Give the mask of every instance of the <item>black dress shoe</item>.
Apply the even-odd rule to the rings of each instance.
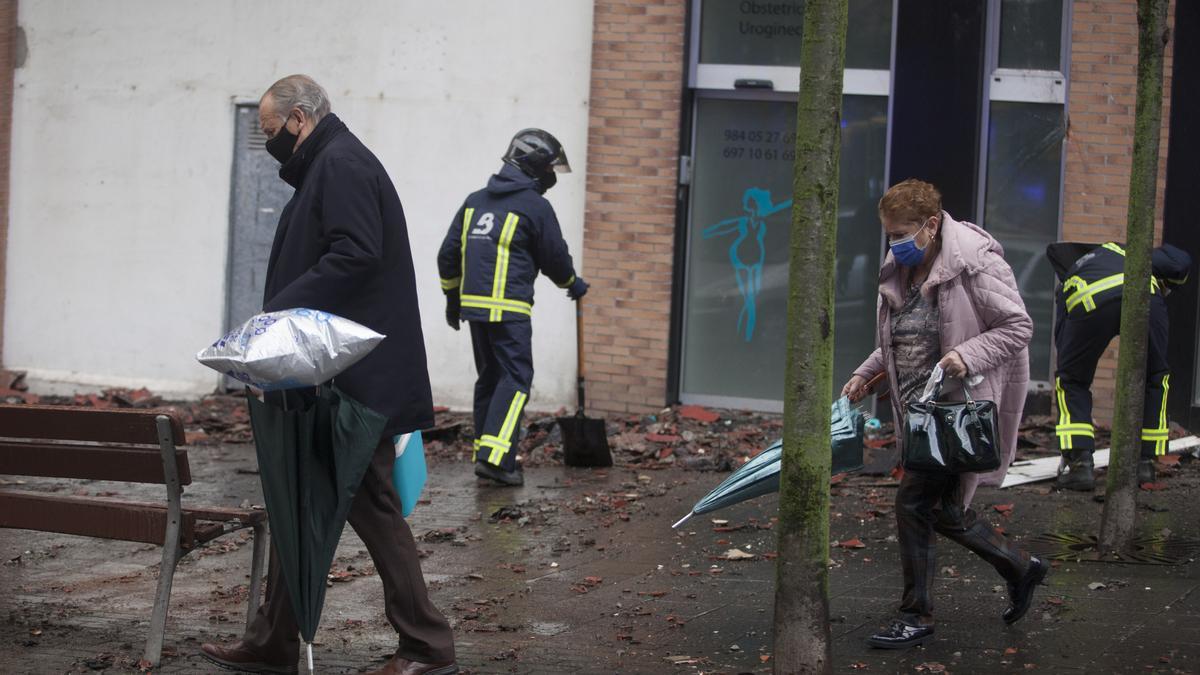
[[[884,649],[903,649],[919,645],[931,638],[934,633],[934,626],[913,626],[898,620],[893,620],[889,628],[868,637],[866,641],[869,646]]]
[[[296,673],[298,669],[296,663],[287,664],[281,660],[273,663],[262,655],[240,641],[226,647],[211,643],[205,643],[201,645],[202,655],[207,659],[215,664],[227,669],[244,672],[259,673],[269,673],[286,675]]]
[[[1050,568],[1049,564],[1039,558],[1031,557],[1029,567],[1020,580],[1015,584],[1008,585],[1010,603],[1001,616],[1006,624],[1013,624],[1025,615],[1031,604],[1034,590],[1045,578]]]
[[[477,477],[490,480],[505,486],[521,486],[524,482],[522,469],[518,466],[514,471],[505,471],[498,467],[486,462],[476,462],[474,472]]]

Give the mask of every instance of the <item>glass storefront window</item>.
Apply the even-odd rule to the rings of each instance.
[[[682,396],[779,402],[783,398],[788,256],[796,107],[793,102],[714,98],[701,98],[697,101],[685,303]],[[877,284],[881,237],[875,206],[884,189],[887,98],[873,96],[843,97],[842,148],[835,323],[835,379],[846,377],[874,348]]]
[[[701,10],[700,63],[798,67],[803,30],[804,0],[704,0]],[[890,65],[892,0],[850,0],[845,67],[849,69],[866,69],[887,70]]]
[[[1027,309],[1034,323],[1034,336],[1030,347],[1032,380],[1049,380],[1051,356],[1055,282],[1053,272],[1044,254],[1046,245],[1058,239],[1060,202],[1062,150],[1067,127],[1062,105],[1053,104],[995,101],[991,103],[987,143],[987,171],[984,221],[989,232],[999,240],[1012,267]]]
[[[1063,18],[1063,0],[1003,0],[1000,11],[999,68],[1011,69],[1061,71],[1062,22]]]

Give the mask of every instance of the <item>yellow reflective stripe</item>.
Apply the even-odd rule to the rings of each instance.
[[[1163,407],[1158,409],[1158,428],[1166,432],[1166,394],[1171,393],[1171,376],[1169,374],[1163,376]]]
[[[1169,390],[1169,374],[1163,376],[1163,392],[1158,419],[1158,426],[1154,428],[1142,428],[1140,438],[1143,442],[1153,442],[1156,457],[1165,455],[1168,447],[1169,437],[1169,428],[1167,420],[1167,402]]]
[[[505,219],[497,245],[497,250],[492,291],[492,298],[499,300],[504,300],[511,243],[519,218],[516,214],[510,212]],[[494,322],[502,319],[501,309],[492,309],[490,319]]]
[[[505,439],[511,444],[518,436],[517,431],[518,421],[528,396],[526,393],[518,391],[515,395],[505,420],[505,423],[501,430],[501,437]],[[503,456],[502,455],[496,459],[497,464]]]
[[[528,396],[525,392],[517,391],[511,402],[498,436],[488,435],[482,435],[480,442],[480,446],[491,449],[488,460],[490,464],[498,465],[503,458],[504,454],[511,449],[513,440],[516,430],[517,423]]]
[[[1087,286],[1087,283],[1080,277],[1078,275],[1068,278],[1063,284],[1064,291],[1069,291],[1075,288],[1083,288]]]
[[[1089,312],[1095,309],[1094,295],[1124,284],[1124,273],[1119,273],[1088,283],[1077,275],[1070,278],[1063,283],[1063,293],[1074,291],[1066,298],[1066,307],[1069,312],[1082,303],[1085,309]],[[1122,256],[1126,255],[1125,250],[1115,243],[1110,242],[1103,245],[1103,247]],[[1150,288],[1152,294],[1160,291],[1160,281],[1151,274],[1150,281]]]
[[[1056,377],[1055,383],[1056,393],[1059,410],[1059,417],[1058,424],[1064,424],[1069,423],[1069,413],[1068,413],[1065,401],[1065,392],[1061,385],[1061,378]]]
[[[1190,273],[1186,275],[1181,279],[1165,279],[1166,282],[1175,285],[1182,285],[1186,283],[1190,277]]]
[[[461,277],[457,277],[450,279],[441,278],[440,281],[442,290],[449,290],[457,288],[461,285]]]
[[[1061,450],[1073,449],[1073,437],[1077,435],[1090,437],[1094,438],[1094,427],[1088,423],[1072,423],[1066,401],[1065,391],[1061,384],[1061,378],[1056,378],[1055,382],[1059,411],[1059,422],[1056,428],[1056,432]]]
[[[573,284],[576,280],[576,276],[572,275],[570,278],[561,284],[556,284],[560,288],[567,288]]]
[[[482,447],[498,447],[506,449],[510,447],[510,444],[497,436],[484,434],[478,444]]]
[[[461,243],[460,282],[465,288],[465,283],[467,264],[467,245],[468,235],[474,212],[474,208],[467,208],[464,212],[464,217],[461,235]]]
[[[504,455],[511,448],[510,444],[495,436],[488,435],[484,435],[480,442],[481,449],[486,449],[490,450],[487,461],[494,465],[499,465]]]
[[[527,394],[517,391],[514,396],[499,435],[506,442],[511,443],[515,428],[522,409],[527,398]]]
[[[1156,456],[1161,456],[1166,454],[1169,435],[1169,430],[1167,416],[1167,403],[1169,391],[1169,374],[1163,375],[1163,392],[1159,420],[1159,426],[1162,436],[1156,441],[1155,452]]]
[[[1093,311],[1095,307],[1094,296],[1099,293],[1124,284],[1124,273],[1118,273],[1098,280],[1089,284],[1084,283],[1066,299],[1066,307],[1069,312],[1082,303],[1087,311]],[[1072,280],[1079,278],[1073,276]]]
[[[500,299],[485,296],[469,295],[461,295],[461,306],[480,309],[497,310],[518,313],[531,316],[532,312],[532,305],[518,300]]]

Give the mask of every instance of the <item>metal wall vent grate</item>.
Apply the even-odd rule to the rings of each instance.
[[[1030,552],[1050,560],[1100,562],[1160,565],[1178,565],[1193,561],[1200,556],[1200,540],[1158,535],[1136,537],[1131,544],[1132,551],[1124,554],[1119,558],[1101,558],[1098,549],[1098,536],[1091,534],[1061,533],[1045,533],[1027,540]]]
[[[267,139],[259,128],[258,111],[258,105],[238,105],[238,123],[243,125],[243,138],[247,149],[254,150],[263,150]]]

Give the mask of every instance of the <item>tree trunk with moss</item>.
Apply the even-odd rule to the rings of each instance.
[[[839,179],[841,102],[848,0],[808,0],[805,10],[799,98],[797,110],[792,222],[790,241],[783,450],[780,489],[777,572],[774,626],[774,669],[776,673],[832,673],[828,599],[830,436],[833,347],[834,277]]]
[[[1110,461],[1107,478],[1107,491],[1100,532],[1100,552],[1106,555],[1118,554],[1127,549],[1134,529],[1137,496],[1136,467],[1140,454],[1143,417],[1151,275],[1151,252],[1153,244],[1162,106],[1164,49],[1169,37],[1167,22],[1169,0],[1138,0],[1138,23],[1139,27],[1136,106],[1129,200],[1120,333],[1121,337],[1116,380],[1118,384],[1115,400]]]

